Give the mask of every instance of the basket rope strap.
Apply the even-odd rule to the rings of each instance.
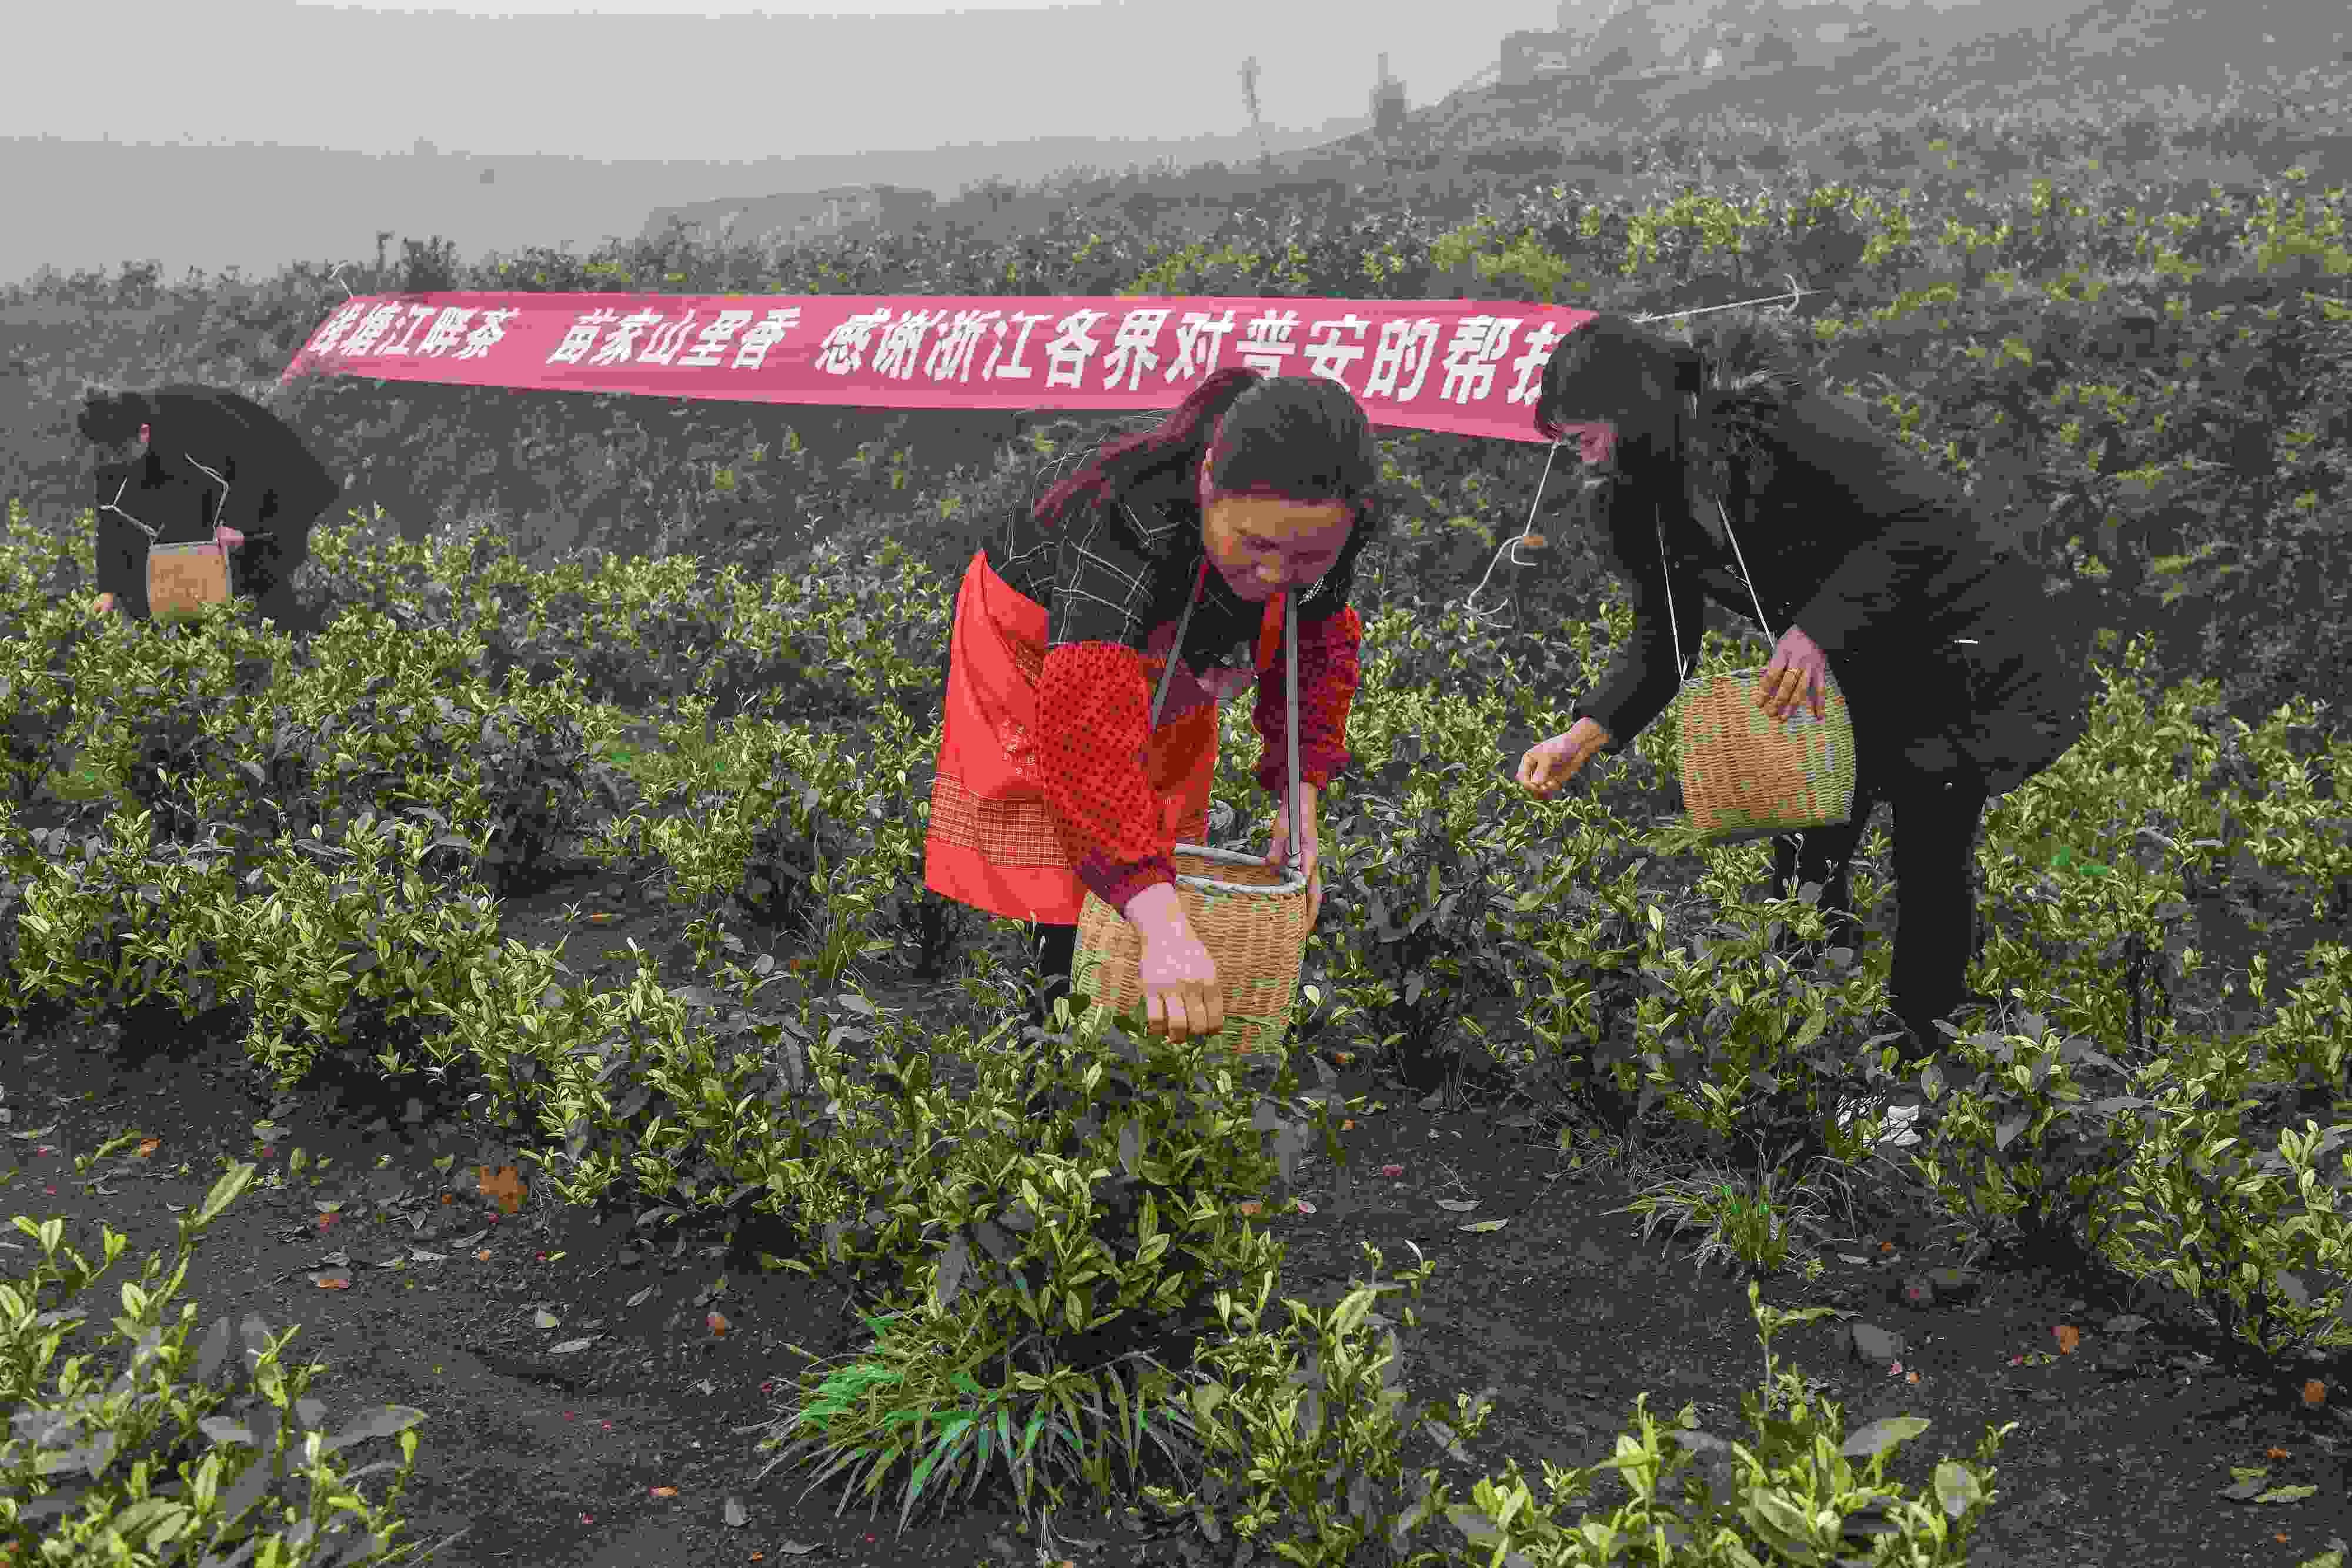
[[[100,510],[113,512],[146,534],[152,544],[160,543],[160,530],[146,524],[121,507],[119,504],[128,489],[128,476],[120,483],[114,501],[100,505]],[[183,453],[186,460],[222,487],[221,500],[215,511],[215,518],[224,517],[231,485],[224,476],[194,458],[193,455]],[[239,530],[241,538],[249,540],[273,537],[274,530],[254,532]],[[218,542],[216,528],[215,540],[199,542]]]
[[[1715,504],[1732,545],[1743,585],[1748,588],[1757,613],[1758,623],[1777,646],[1779,638],[1772,631],[1755,591],[1726,510],[1720,499],[1717,497]],[[1679,643],[1678,629],[1669,581],[1667,585],[1667,607],[1675,650],[1678,683],[1687,680]],[[1668,562],[1663,538],[1662,519],[1654,508],[1654,523],[1656,527],[1661,551],[1662,575],[1666,572]],[[1692,417],[1696,418],[1696,395],[1691,394]]]
[[[1298,871],[1301,856],[1299,821],[1299,780],[1297,681],[1297,594],[1285,594],[1288,773],[1289,777],[1288,810],[1289,866],[1294,874]],[[1156,732],[1172,677],[1182,652],[1185,631],[1206,580],[1209,563],[1205,558],[1178,623],[1151,708],[1151,727]]]

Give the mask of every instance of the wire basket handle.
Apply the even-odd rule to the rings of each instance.
[[[1289,848],[1287,859],[1293,877],[1299,873],[1302,850],[1298,742],[1297,594],[1285,594],[1285,632],[1287,727],[1286,736],[1289,789],[1286,798]],[[1151,711],[1151,727],[1156,732],[1170,685],[1182,652],[1184,633],[1205,581],[1209,563],[1204,559],[1171,643]]]

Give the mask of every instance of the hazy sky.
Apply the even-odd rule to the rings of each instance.
[[[421,136],[446,152],[708,160],[917,148],[1049,136],[1181,137],[1246,128],[1239,66],[1255,55],[1266,123],[1310,128],[1336,116],[1364,114],[1381,51],[1416,104],[1440,98],[1496,59],[1502,34],[1552,25],[1554,0],[1087,0],[1052,6],[1034,0],[867,0],[861,13],[781,2],[636,0],[623,6],[526,1],[415,0],[399,9],[283,0],[132,0],[121,5],[34,0],[11,8],[11,80],[0,98],[0,136],[207,143],[259,141],[373,152],[405,151]]]

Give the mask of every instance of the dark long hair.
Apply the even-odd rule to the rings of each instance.
[[[1656,551],[1655,522],[1663,520],[1670,543],[1695,549],[1704,525],[1685,507],[1686,485],[1694,471],[1706,476],[1710,491],[1737,508],[1751,486],[1768,482],[1777,456],[1769,434],[1782,409],[1809,392],[1808,378],[1792,350],[1789,334],[1803,329],[1747,312],[1727,312],[1692,322],[1691,342],[1683,342],[1622,316],[1601,315],[1567,333],[1547,365],[1534,420],[1539,434],[1557,440],[1565,423],[1605,419],[1619,427],[1607,464],[1587,478],[1605,554],[1623,566]]]
[[[1535,411],[1535,427],[1547,440],[1560,440],[1564,423],[1606,420],[1619,426],[1621,441],[1653,439],[1662,415],[1671,415],[1676,399],[1700,391],[1704,368],[1699,351],[1619,314],[1601,314],[1566,333],[1548,361]]]
[[[1144,494],[1170,505],[1198,507],[1197,477],[1205,473],[1210,487],[1219,494],[1250,493],[1304,502],[1338,501],[1349,507],[1353,519],[1350,545],[1360,544],[1376,531],[1384,509],[1379,505],[1380,455],[1366,413],[1343,385],[1321,376],[1268,377],[1246,367],[1227,367],[1206,377],[1153,428],[1108,441],[1086,465],[1051,487],[1034,506],[1036,520],[1051,525],[1083,506]]]
[[[110,444],[134,438],[142,425],[152,423],[148,398],[137,392],[117,392],[104,389],[93,389],[85,393],[83,404],[76,418],[77,427],[83,438],[94,444]]]

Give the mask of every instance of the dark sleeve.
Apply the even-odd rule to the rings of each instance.
[[[1676,561],[1670,578],[1659,555],[1657,504],[1645,487],[1619,478],[1605,486],[1600,506],[1604,535],[1611,541],[1616,567],[1630,589],[1633,632],[1597,692],[1571,709],[1575,718],[1591,718],[1610,733],[1606,754],[1620,754],[1670,706],[1689,673],[1696,667],[1708,619],[1698,562],[1686,559]],[[1675,661],[1677,636],[1684,665],[1678,675]]]
[[[143,617],[146,612],[144,570],[149,549],[147,538],[110,511],[99,513],[94,550],[95,577],[100,591],[113,594],[117,604],[128,613]]]

